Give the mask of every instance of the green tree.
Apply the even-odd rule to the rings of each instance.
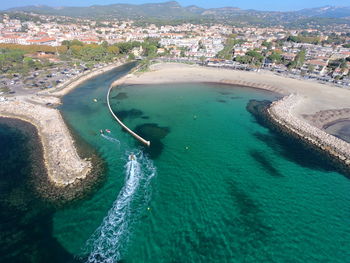
[[[35,63],[33,59],[29,57],[24,57],[23,62],[25,67],[27,67],[29,69],[35,67]]]
[[[111,46],[108,46],[107,51],[112,54],[116,55],[119,54],[120,50],[118,49],[120,48],[114,45]]]
[[[249,61],[250,61],[250,64],[259,65],[262,63],[264,58],[262,54],[254,50],[251,50],[247,52],[246,55],[247,56]]]
[[[313,65],[309,64],[308,66],[308,70],[310,73],[314,72],[315,68]]]
[[[296,56],[294,60],[295,63],[293,63],[293,67],[299,68],[302,67],[305,61],[306,51],[305,49],[302,49]]]
[[[264,45],[267,49],[271,49],[272,47],[272,43],[270,42],[264,41],[262,44],[263,47]]]
[[[276,52],[272,52],[268,57],[268,59],[269,59],[273,62],[278,64],[282,62],[282,57],[280,53]]]
[[[217,57],[222,59],[231,60],[232,60],[233,54],[233,50],[236,44],[241,44],[245,41],[241,40],[237,40],[234,38],[228,38],[225,43],[224,49],[219,52],[218,51]]]
[[[108,46],[108,42],[107,41],[103,41],[101,44],[102,47],[107,48]]]

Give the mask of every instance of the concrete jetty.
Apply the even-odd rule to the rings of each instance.
[[[123,128],[131,135],[139,141],[145,145],[149,147],[150,145],[150,141],[148,141],[143,138],[134,132],[123,123],[115,114],[112,109],[110,105],[110,101],[109,96],[110,98],[110,93],[113,87],[116,86],[116,82],[115,82],[111,84],[108,90],[107,97],[107,103],[109,110],[112,115],[116,120],[122,127]]]

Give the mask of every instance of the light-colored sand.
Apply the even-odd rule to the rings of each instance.
[[[268,113],[274,120],[286,129],[298,136],[302,136],[305,140],[326,151],[333,156],[339,159],[348,166],[350,165],[350,144],[324,132],[320,127],[330,121],[334,122],[337,118],[342,119],[350,119],[350,90],[333,86],[329,86],[312,81],[300,80],[282,77],[276,75],[271,72],[251,72],[201,67],[197,65],[191,65],[171,63],[160,63],[152,65],[149,72],[141,73],[131,74],[116,82],[115,85],[126,84],[151,84],[170,83],[209,82],[246,86],[273,91],[286,96],[280,101],[273,103]]]
[[[123,64],[119,62],[94,71],[88,72],[62,84],[58,91],[52,90],[41,92],[37,95],[30,96],[19,96],[11,98],[5,102],[0,102],[0,116],[20,119],[32,123],[37,129],[43,146],[44,154],[44,160],[50,181],[59,187],[75,183],[77,180],[85,178],[91,170],[92,166],[91,161],[81,159],[77,152],[73,139],[59,111],[46,104],[49,103],[56,105],[61,103],[60,98],[85,81],[89,79]]]
[[[171,63],[152,64],[150,71],[140,74],[129,75],[124,82],[126,84],[147,84],[166,83],[189,82],[213,82],[248,86],[270,90],[286,95],[293,93],[299,94],[304,98],[303,103],[299,104],[294,110],[294,114],[300,117],[304,114],[314,114],[320,111],[332,109],[337,109],[350,108],[350,90],[333,86],[328,86],[312,81],[306,81],[282,77],[276,75],[271,72],[255,72],[237,71],[226,69],[221,69],[202,67],[194,65]]]

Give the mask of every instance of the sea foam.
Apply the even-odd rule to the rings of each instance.
[[[132,226],[137,220],[141,212],[145,210],[150,198],[150,183],[156,172],[156,170],[151,160],[146,157],[140,152],[135,155],[134,160],[128,160],[125,166],[125,183],[112,207],[98,229],[97,229],[88,242],[88,246],[92,247],[91,251],[86,262],[92,263],[103,262],[107,263],[112,262],[116,262],[121,259],[123,253],[126,249],[132,230]]]

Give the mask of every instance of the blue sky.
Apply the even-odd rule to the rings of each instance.
[[[266,10],[281,11],[297,10],[305,8],[318,7],[327,5],[344,6],[350,6],[350,0],[178,0],[179,3],[185,6],[190,5],[196,5],[204,8],[230,6],[246,9]],[[110,0],[10,0],[0,0],[0,9],[4,10],[5,9],[18,6],[33,5],[42,4],[52,6],[87,6],[96,4],[103,5],[117,3],[128,3],[137,4],[153,2],[163,2],[165,1],[149,0]]]

